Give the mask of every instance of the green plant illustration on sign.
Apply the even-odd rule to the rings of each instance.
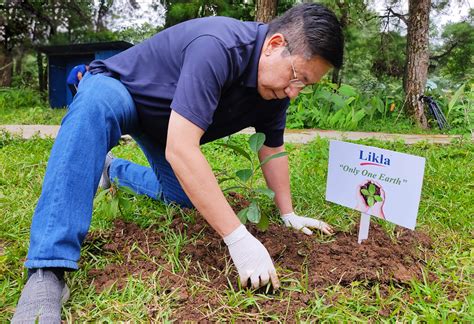
[[[380,194],[380,188],[376,185],[372,183],[368,182],[367,184],[362,187],[360,191],[364,198],[368,206],[371,207],[377,202],[381,202],[384,200],[383,199]]]
[[[256,175],[259,169],[271,160],[279,157],[286,156],[288,152],[280,152],[267,157],[261,162],[258,159],[258,153],[265,141],[265,134],[261,133],[256,133],[251,136],[248,141],[248,148],[244,148],[238,145],[231,143],[215,143],[233,150],[237,154],[243,157],[247,160],[247,167],[236,171],[234,175],[219,180],[220,185],[226,181],[235,180],[237,185],[223,189],[224,192],[232,190],[242,190],[245,195],[250,201],[250,205],[246,208],[240,211],[237,216],[244,225],[249,221],[256,224],[259,229],[264,230],[268,228],[269,222],[268,217],[261,212],[258,201],[263,197],[274,198],[275,194],[272,190],[266,187],[258,187],[256,181]]]

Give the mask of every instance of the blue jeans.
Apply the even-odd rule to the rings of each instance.
[[[88,72],[82,80],[77,94],[62,122],[61,127],[51,152],[44,179],[41,195],[34,213],[31,227],[30,244],[27,260],[25,264],[26,268],[59,267],[77,269],[81,245],[89,229],[93,207],[93,201],[103,169],[106,154],[117,144],[122,134],[130,134],[140,146],[148,160],[151,168],[142,166],[120,159],[114,159],[109,170],[110,178],[140,194],[169,203],[173,202],[186,207],[192,207],[192,203],[184,192],[165,156],[164,149],[153,143],[148,136],[141,131],[135,106],[131,96],[120,81],[103,75],[92,75]]]

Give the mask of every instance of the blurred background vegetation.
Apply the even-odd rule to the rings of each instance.
[[[33,115],[37,112],[48,113],[46,81],[40,82],[38,75],[47,75],[47,63],[43,55],[34,49],[39,45],[68,44],[120,40],[138,43],[165,28],[189,19],[214,15],[222,15],[244,20],[262,20],[259,10],[274,6],[270,15],[280,14],[301,1],[287,0],[142,0],[26,1],[2,0],[0,7],[0,123],[15,123],[13,116]],[[407,30],[409,23],[409,14],[403,6],[407,1],[322,0],[318,1],[333,9],[343,26],[346,41],[344,67],[340,70],[335,70],[317,85],[313,86],[291,103],[288,113],[288,128],[312,128],[398,132],[439,132],[431,115],[425,111],[429,123],[426,128],[408,112],[405,92],[407,52]],[[439,21],[430,18],[429,31],[429,63],[425,94],[434,97],[451,126],[442,132],[463,134],[472,133],[474,117],[473,99],[474,51],[474,9],[465,6],[467,11],[463,13],[460,21],[439,25]],[[431,0],[429,6],[430,16],[439,15],[464,1]],[[38,119],[17,120],[16,123],[47,122],[60,122],[44,116]]]

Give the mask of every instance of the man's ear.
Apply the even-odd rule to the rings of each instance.
[[[275,33],[267,39],[265,46],[263,50],[263,51],[267,56],[271,54],[273,51],[282,47],[286,47],[287,43],[285,38],[283,34],[279,33]]]

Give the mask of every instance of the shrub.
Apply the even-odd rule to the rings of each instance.
[[[288,111],[288,117],[287,126],[290,128],[307,128],[338,129],[351,130],[356,129],[359,124],[363,119],[368,118],[373,119],[374,117],[385,118],[392,114],[400,104],[400,99],[394,95],[375,95],[363,94],[350,85],[344,84],[339,87],[335,84],[326,82],[321,82],[300,94],[291,104]]]

